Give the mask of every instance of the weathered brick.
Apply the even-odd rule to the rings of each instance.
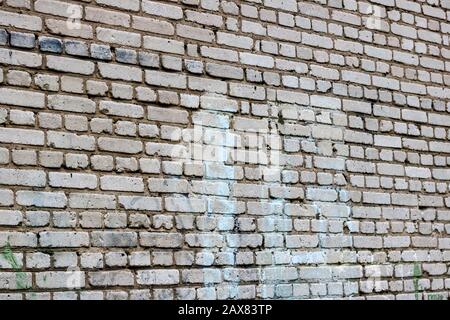
[[[27,186],[44,187],[46,183],[46,175],[44,171],[38,170],[30,170],[14,169],[0,168],[0,184],[5,185],[16,185]]]
[[[85,39],[93,39],[93,29],[90,25],[84,24],[80,24],[75,26],[68,24],[66,20],[46,19],[45,24],[51,33],[59,35],[74,37],[79,37]]]
[[[85,75],[90,75],[94,73],[95,67],[94,63],[87,61],[69,58],[54,56],[47,56],[47,67],[53,70],[65,72],[74,73]]]
[[[5,104],[34,108],[43,108],[45,104],[45,95],[41,93],[29,91],[16,90],[7,88],[0,88],[0,103]]]
[[[96,107],[95,102],[89,99],[80,97],[63,95],[52,95],[48,97],[48,108],[55,110],[76,112],[81,113],[95,113]]]
[[[92,209],[115,209],[116,203],[115,196],[111,195],[92,194],[80,193],[71,193],[69,199],[69,207],[73,208]]]
[[[180,281],[179,271],[177,270],[153,269],[151,270],[142,270],[137,272],[136,279],[137,283],[144,285],[171,285],[178,284]]]
[[[157,71],[151,71],[147,70],[145,74],[145,80],[147,84],[171,88],[175,88],[184,89],[187,85],[187,81],[186,76],[176,74]]]
[[[181,19],[183,16],[183,12],[181,8],[177,6],[163,3],[145,0],[143,0],[142,3],[142,8],[145,13],[153,15],[158,16],[164,17],[172,19]]]
[[[134,47],[140,47],[141,43],[141,36],[140,34],[123,31],[116,30],[99,27],[96,27],[97,38],[101,41],[113,44],[129,46]]]
[[[100,188],[103,190],[124,191],[137,192],[144,192],[144,184],[142,178],[129,177],[119,176],[102,176],[100,179]]]
[[[102,150],[130,154],[136,154],[141,152],[143,148],[141,141],[132,141],[123,139],[110,138],[102,137],[98,139],[98,147]]]
[[[114,102],[112,101],[101,101],[99,105],[99,110],[103,113],[113,116],[116,116],[132,118],[142,118],[144,115],[144,109],[142,106],[134,104]]]
[[[158,211],[162,211],[162,203],[160,198],[153,197],[135,196],[119,196],[119,204],[126,209],[131,210],[139,210]]]
[[[43,131],[25,129],[11,128],[0,128],[0,142],[5,143],[21,144],[28,145],[36,145],[34,146],[44,145],[44,141],[45,137]]]
[[[110,231],[95,231],[90,234],[91,240],[91,245],[95,247],[133,247],[137,246],[137,234],[134,232]]]
[[[84,272],[80,271],[48,271],[44,272],[40,272],[36,274],[36,283],[39,288],[48,289],[71,288],[81,288],[85,287],[85,281]]]
[[[95,150],[95,138],[91,136],[83,135],[78,135],[73,133],[63,132],[49,131],[47,134],[47,142],[48,146],[55,148],[61,149],[82,150],[92,151]]]
[[[123,286],[132,286],[134,283],[134,274],[130,271],[100,271],[98,272],[89,272],[88,274],[89,284],[95,287],[102,287]]]
[[[140,240],[139,242],[141,246],[146,247],[169,248],[180,248],[183,243],[183,235],[176,233],[165,233],[145,232],[141,232],[139,235]]]

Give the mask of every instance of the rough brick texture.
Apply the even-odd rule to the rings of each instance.
[[[69,1],[47,0],[0,0],[0,299],[299,299],[332,298],[367,299],[448,299],[450,288],[450,4],[449,0],[306,0],[91,0]]]

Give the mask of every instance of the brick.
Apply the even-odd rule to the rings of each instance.
[[[58,16],[66,17],[70,17],[73,12],[82,12],[82,7],[78,5],[71,6],[70,4],[61,1],[47,0],[37,0],[34,5],[34,9],[38,12],[45,13]]]
[[[19,51],[0,48],[0,63],[18,66],[23,66],[33,68],[38,67],[42,65],[42,56],[34,53],[26,52]]]
[[[309,98],[311,98],[311,105],[317,107],[329,109],[341,109],[341,100],[336,98],[313,95]]]
[[[98,63],[99,71],[102,77],[110,79],[119,80],[141,82],[143,78],[141,69],[135,67],[121,66],[123,65],[114,64]]]
[[[28,273],[21,273],[20,279],[18,282],[17,277],[17,272],[0,272],[0,288],[4,290],[17,290],[28,289],[32,287],[32,274],[27,272]]]
[[[341,22],[343,22],[351,24],[358,26],[361,25],[361,18],[358,16],[350,13],[334,10],[332,12],[331,19]]]
[[[153,269],[151,270],[142,270],[138,271],[136,275],[136,280],[138,284],[145,285],[174,285],[180,283],[180,278],[179,271],[177,270]]]
[[[102,150],[130,154],[135,154],[140,153],[143,149],[142,143],[139,141],[135,141],[124,139],[120,139],[102,137],[98,139],[98,147]]]
[[[60,35],[64,36],[77,37],[85,39],[93,39],[93,30],[91,26],[84,24],[80,24],[79,27],[74,28],[74,27],[68,24],[66,20],[46,19],[45,24],[46,26],[52,34]]]
[[[315,157],[314,160],[314,166],[318,168],[327,169],[340,170],[344,170],[345,166],[345,161],[342,159],[333,158],[319,157]]]
[[[243,79],[244,75],[243,69],[241,68],[233,67],[221,64],[207,63],[206,66],[206,72],[212,76],[219,77],[224,77],[232,79],[241,80]]]
[[[391,51],[387,49],[379,48],[371,46],[366,45],[365,48],[365,52],[368,56],[384,60],[392,60],[392,51]]]
[[[130,16],[126,14],[114,11],[106,10],[90,7],[85,7],[85,20],[92,21],[110,25],[115,25],[125,27],[130,27]]]
[[[169,73],[162,72],[158,71],[153,71],[147,70],[145,74],[145,82],[151,85],[161,86],[169,88],[175,88],[184,89],[187,85],[187,81],[186,76]]]
[[[158,211],[162,211],[162,203],[160,198],[153,197],[135,196],[119,196],[119,204],[128,210],[139,210]]]
[[[184,46],[184,42],[174,40],[151,36],[144,36],[143,44],[144,48],[168,53],[180,54],[184,54],[185,51]]]
[[[370,76],[364,73],[352,71],[343,70],[341,73],[342,73],[342,80],[360,84],[369,85],[371,84],[371,80]]]
[[[89,99],[75,96],[61,95],[52,95],[48,97],[48,108],[55,110],[76,112],[81,113],[95,113],[96,109],[96,105],[95,102]]]
[[[393,148],[401,148],[402,143],[401,142],[401,138],[399,137],[389,136],[375,135],[374,138],[374,142],[376,146],[390,147]]]
[[[322,48],[327,49],[329,49],[333,48],[333,42],[331,38],[323,36],[313,34],[304,32],[302,32],[302,43],[304,44]]]
[[[144,184],[142,178],[129,177],[119,176],[102,176],[100,179],[100,187],[102,190],[117,191],[144,192]]]
[[[116,30],[99,27],[96,30],[98,40],[109,43],[113,44],[122,45],[133,47],[140,47],[141,43],[141,38],[140,34],[123,31]]]
[[[187,180],[177,179],[167,179],[150,178],[148,181],[148,188],[150,192],[175,193],[188,193],[189,189],[189,185]]]
[[[253,46],[253,40],[249,37],[235,35],[231,33],[217,32],[217,42],[218,44],[225,45],[237,48],[247,49],[251,49]]]
[[[294,103],[302,105],[308,105],[310,100],[308,95],[303,93],[298,92],[281,90],[277,90],[277,99],[280,101],[290,103]]]
[[[74,287],[81,288],[85,287],[85,283],[84,272],[78,271],[47,271],[45,272],[40,272],[36,274],[36,283],[39,288],[47,289],[70,288]]]
[[[383,247],[382,246],[382,237],[374,236],[354,236],[353,239],[354,246],[357,248],[370,248],[374,249]]]
[[[0,210],[0,225],[5,226],[15,226],[19,225],[22,221],[22,214],[20,211],[6,210]]]
[[[131,118],[137,118],[135,119],[143,118],[144,114],[144,108],[140,105],[126,103],[122,103],[110,101],[101,101],[99,105],[99,109],[102,113],[113,116],[117,116]]]
[[[384,247],[391,248],[406,248],[410,246],[411,241],[409,237],[405,236],[387,236],[389,237],[384,237],[383,241],[384,243]]]
[[[334,190],[330,189],[326,189],[308,188],[307,191],[306,198],[311,200],[326,201],[336,201],[337,199],[337,192]]]
[[[67,199],[64,193],[58,192],[49,192],[21,191],[16,192],[16,199],[17,203],[23,206],[49,207],[52,208],[62,208],[66,207]]]
[[[438,180],[446,180],[450,179],[450,170],[446,169],[432,169],[433,178],[434,178]]]
[[[344,99],[343,102],[343,110],[346,111],[356,112],[358,113],[371,114],[372,112],[372,107],[370,103],[358,101]]]
[[[119,8],[132,11],[138,11],[140,7],[140,0],[126,0],[118,2],[114,0],[96,0],[96,3],[105,5],[110,6],[115,8]]]
[[[417,66],[419,63],[419,59],[417,55],[405,53],[404,52],[394,51],[393,54],[393,58],[394,60],[408,65],[412,65]]]
[[[206,109],[210,109],[219,111],[236,112],[237,112],[238,108],[238,106],[237,102],[233,100],[220,97],[211,96],[207,96],[205,95],[200,97],[200,104],[201,108]]]
[[[103,287],[124,286],[130,286],[134,285],[134,274],[130,271],[100,271],[98,272],[89,272],[88,274],[89,284],[95,287]]]
[[[302,270],[297,271],[297,269],[293,267],[287,267],[281,266],[279,267],[274,267],[264,268],[263,271],[262,278],[266,280],[273,281],[277,281],[281,280],[285,281],[294,280],[299,278],[299,276],[302,277],[301,274],[302,274]],[[316,269],[319,273],[316,273],[316,275],[320,274],[320,269],[316,268]]]
[[[204,46],[201,46],[200,49],[201,55],[205,57],[212,58],[212,59],[225,61],[236,62],[240,59],[237,52],[233,50],[217,48]]]
[[[137,234],[134,232],[110,231],[95,231],[91,233],[91,245],[95,247],[133,247],[137,246]]]
[[[173,197],[165,198],[165,210],[172,212],[183,212],[202,213],[206,211],[206,201],[203,199],[189,198]]]
[[[58,132],[54,131],[49,131],[47,134],[47,144],[54,148],[63,149],[80,150],[84,150],[91,151],[95,150],[95,138],[91,136],[82,135],[78,135],[71,133]]]
[[[300,236],[294,235],[287,235],[286,238],[286,246],[289,248],[313,248],[318,246],[319,242],[319,240],[317,235],[311,235],[313,236],[307,235]]]
[[[222,277],[221,274],[220,270],[210,269],[199,270],[197,269],[193,269],[191,270],[183,270],[181,276],[182,282],[185,283],[198,283],[209,284],[218,283],[220,282]]]
[[[39,242],[42,247],[54,247],[58,248],[73,247],[85,247],[89,246],[89,234],[86,232],[52,232],[39,232]]]
[[[174,35],[175,30],[172,24],[168,22],[157,19],[150,18],[137,16],[133,16],[132,27],[139,30],[146,31],[158,34],[169,35]]]
[[[23,14],[13,13],[15,12],[0,11],[0,25],[8,27],[15,27],[21,29],[25,29],[33,31],[42,31],[42,21],[40,17],[27,15]]]
[[[311,75],[315,76],[315,77],[333,80],[339,80],[340,76],[338,71],[334,69],[324,67],[315,65],[311,65]]]
[[[0,206],[12,206],[14,203],[14,194],[12,190],[4,189],[0,189]]]
[[[5,232],[0,232],[0,245],[3,247],[7,246],[8,244],[12,247],[36,247],[37,245],[37,238],[35,233],[29,232],[21,232],[7,231]]]
[[[10,45],[16,47],[24,48],[29,49],[34,48],[36,43],[35,35],[34,34],[30,34],[18,32],[11,32],[10,35]]]
[[[186,16],[186,20],[189,21],[195,22],[203,25],[212,26],[219,28],[223,26],[223,19],[222,17],[218,15],[199,12],[194,11],[190,10],[186,10],[185,12]]]
[[[97,186],[97,177],[91,174],[73,173],[49,172],[49,185],[53,187],[71,188],[78,189],[95,189]]]
[[[242,52],[244,53],[240,53],[240,62],[244,64],[255,66],[258,66],[268,68],[273,68],[274,66],[274,61],[272,57],[248,53]]]
[[[112,58],[112,53],[110,47],[107,45],[105,45],[91,44],[90,48],[91,54],[92,57],[96,59],[110,61]]]
[[[301,33],[297,31],[288,29],[289,28],[282,28],[277,26],[269,25],[268,25],[267,29],[267,33],[270,37],[283,40],[297,43],[301,42]]]
[[[65,51],[66,53],[72,55],[78,56],[85,57],[89,56],[89,47],[87,43],[83,41],[73,40],[66,40],[64,41]]]
[[[246,98],[254,100],[264,100],[266,96],[265,88],[261,87],[248,85],[239,85],[232,83],[230,85],[230,95],[234,97]]]
[[[14,169],[0,168],[0,184],[5,185],[18,185],[27,186],[44,187],[46,183],[46,176],[44,171],[36,170],[22,170]]]
[[[414,281],[418,276],[424,299],[447,298],[445,278],[449,256],[450,197],[448,193],[450,142],[449,88],[448,1],[372,0],[373,7],[350,0],[312,1],[280,0],[224,1],[216,0],[98,0],[88,1],[34,0],[3,0],[0,12],[0,209],[0,299],[298,299],[414,299]],[[383,18],[378,26],[376,16],[379,8]]]
[[[177,35],[181,37],[200,41],[207,42],[211,42],[215,39],[215,35],[212,31],[186,25],[182,24],[177,24],[176,31]]]
[[[144,232],[139,233],[140,242],[139,240],[141,246],[146,247],[169,248],[178,248],[182,247],[183,241],[183,235],[176,233],[166,233]]]
[[[418,199],[416,195],[412,194],[392,194],[392,204],[398,205],[411,206],[417,206],[418,204]]]
[[[214,93],[223,94],[227,93],[227,83],[223,81],[217,80],[198,78],[200,77],[189,77],[188,80],[188,87],[193,90],[201,91],[205,91],[210,93]]]
[[[375,86],[387,89],[395,90],[399,90],[400,88],[399,81],[394,79],[383,77],[372,76],[372,84]]]

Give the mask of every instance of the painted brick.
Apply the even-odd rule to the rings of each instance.
[[[90,0],[80,1],[42,0],[0,0],[0,193],[0,299],[398,299],[415,299],[413,281],[419,281],[422,299],[446,298],[449,238],[450,122],[450,66],[448,1],[370,0],[371,5],[351,0],[310,1],[280,0],[224,1],[216,0]],[[382,18],[378,21],[372,11],[380,9]]]

